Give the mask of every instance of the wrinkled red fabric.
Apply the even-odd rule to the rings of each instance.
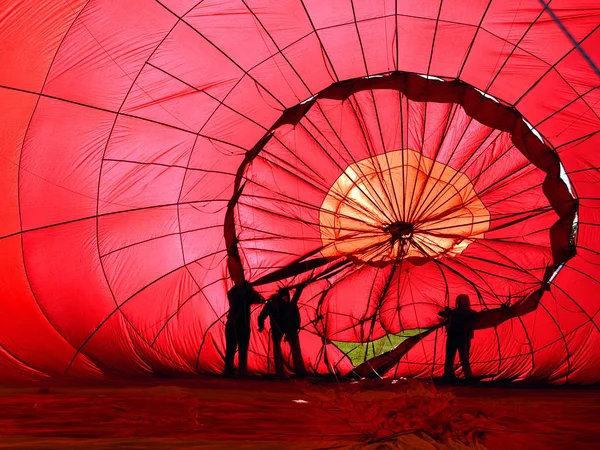
[[[369,342],[391,333],[440,325],[438,312],[462,292],[470,293],[474,309],[483,310],[527,295],[547,281],[552,282],[536,311],[474,333],[471,363],[475,376],[586,384],[600,381],[600,359],[598,205],[600,118],[598,5],[592,0],[532,0],[330,1],[196,0],[53,1],[17,1],[0,6],[0,379],[4,381],[63,376],[95,377],[220,372],[223,368],[226,291],[245,278],[267,295],[278,286],[317,276],[302,294],[300,338],[306,366],[313,374],[348,373],[354,364],[332,341]],[[457,255],[376,266],[352,259],[332,276],[318,278],[319,271],[335,270],[335,261],[271,275],[293,263],[323,256],[319,211],[332,184],[353,162],[407,148],[467,175],[490,216],[489,230]],[[439,329],[427,335],[400,359],[388,376],[440,376],[443,369],[444,333]],[[248,368],[255,373],[274,372],[269,333],[257,333],[255,310]],[[374,87],[372,76],[405,76],[414,88]]]

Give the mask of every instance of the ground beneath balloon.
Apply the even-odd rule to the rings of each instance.
[[[53,384],[45,387],[0,387],[0,448],[299,448],[418,448],[563,449],[600,448],[600,389],[516,389],[497,387],[438,387],[419,381],[337,383],[207,378],[195,380],[169,380],[138,382],[134,384],[105,383],[101,385],[71,386]]]

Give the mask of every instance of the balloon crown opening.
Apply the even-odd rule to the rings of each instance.
[[[411,239],[414,231],[414,224],[402,221],[396,221],[384,227],[384,231],[390,234],[392,243],[393,244],[398,241],[406,241]]]

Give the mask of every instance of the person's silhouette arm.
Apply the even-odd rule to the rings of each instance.
[[[262,309],[260,315],[259,313],[258,322],[258,331],[261,332],[264,330],[264,323],[270,312],[270,302],[267,302]]]
[[[539,304],[544,293],[549,287],[544,287],[535,291],[529,295],[522,301],[511,306],[503,305],[501,307],[479,312],[473,315],[473,328],[478,329],[493,328],[512,318],[521,316],[529,313],[535,310]]]
[[[438,312],[438,315],[446,319],[448,319],[451,314],[452,310],[450,307],[445,307],[444,309]]]
[[[293,305],[297,305],[298,302],[304,289],[306,286],[306,284],[301,284],[297,286],[293,296],[291,300],[291,302]]]

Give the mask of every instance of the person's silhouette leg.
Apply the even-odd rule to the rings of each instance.
[[[225,328],[226,345],[225,360],[225,365],[224,374],[229,375],[233,374],[234,366],[234,359],[237,348],[237,341],[235,328],[232,323],[228,322]]]
[[[289,343],[296,375],[301,376],[305,375],[306,371],[301,351],[300,343],[298,333],[287,337],[288,343]]]
[[[283,362],[283,357],[281,347],[282,335],[275,330],[272,332],[273,342],[273,350],[274,358],[276,373],[280,376],[284,376],[285,372]]]
[[[446,341],[446,355],[444,367],[444,378],[453,379],[455,378],[454,369],[454,363],[458,347],[456,344],[455,340],[448,337]]]
[[[247,374],[247,370],[248,352],[250,337],[250,333],[249,329],[239,329],[238,332],[238,369],[240,374],[245,375]]]
[[[472,373],[470,363],[470,346],[471,342],[470,339],[465,339],[465,341],[459,346],[458,351],[461,364],[464,374],[465,378],[472,378]]]

